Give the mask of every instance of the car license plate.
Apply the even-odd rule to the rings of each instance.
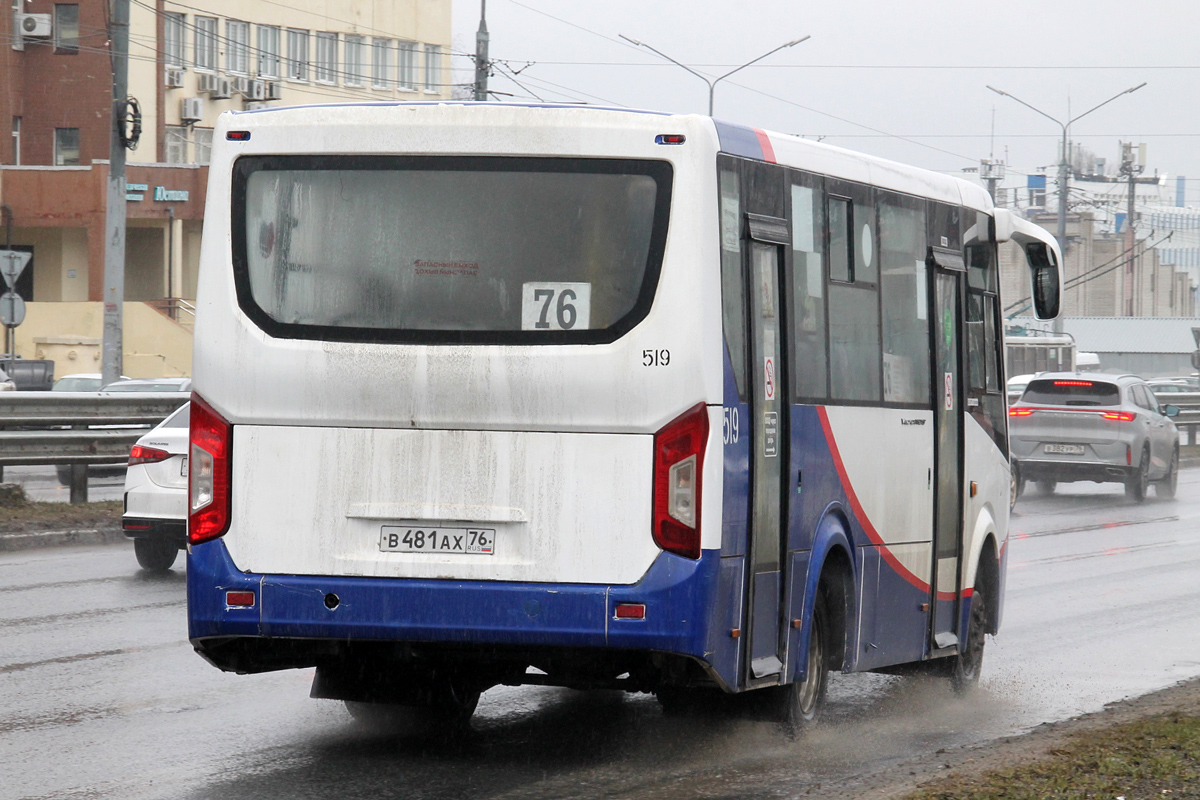
[[[457,527],[430,527],[414,525],[383,525],[381,531],[380,550],[386,552],[493,555],[495,547],[496,529]]]
[[[188,477],[188,457],[184,456],[181,461],[181,477],[186,478]]]
[[[1080,445],[1060,444],[1046,444],[1044,447],[1044,452],[1050,454],[1067,454],[1080,455],[1084,454],[1085,450],[1084,446]]]

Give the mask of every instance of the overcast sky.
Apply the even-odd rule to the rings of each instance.
[[[1010,165],[1006,186],[1024,186],[1026,174],[1054,164],[1062,128],[1010,99],[989,92],[987,84],[1000,88],[1064,122],[1143,80],[1147,85],[1072,124],[1071,138],[1114,163],[1121,139],[1148,144],[1147,173],[1189,176],[1187,203],[1200,206],[1200,0],[1013,0],[987,3],[974,0],[850,0],[815,2],[684,0],[579,2],[572,0],[488,0],[491,58],[502,62],[501,71],[523,69],[515,80],[494,76],[489,88],[532,100],[579,101],[689,113],[706,113],[708,89],[699,78],[617,38],[619,33],[647,43],[702,72],[719,75],[783,43],[807,35],[813,38],[717,84],[716,117],[778,131],[795,133],[934,170],[956,173],[993,154]],[[454,50],[473,52],[479,0],[454,0]],[[456,80],[469,81],[470,59],[455,56]]]

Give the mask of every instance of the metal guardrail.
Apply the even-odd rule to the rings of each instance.
[[[72,502],[87,502],[87,466],[125,464],[133,444],[151,428],[188,401],[190,395],[185,393],[76,392],[0,392],[0,466],[69,465],[73,467],[70,485]]]
[[[1176,425],[1187,432],[1189,445],[1197,445],[1197,435],[1200,428],[1200,391],[1195,392],[1166,392],[1156,393],[1155,396],[1161,406],[1174,405],[1180,409],[1179,415],[1174,418]]]

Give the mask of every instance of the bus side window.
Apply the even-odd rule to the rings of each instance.
[[[870,202],[870,187],[845,183],[829,187],[828,210],[830,272],[828,285],[830,392],[832,400],[877,402],[882,399],[882,357],[880,329],[874,209]],[[854,201],[831,195],[836,191],[854,195]]]
[[[994,247],[990,242],[983,241],[966,246],[967,278],[967,296],[966,331],[969,392],[979,403],[970,410],[1003,448],[1007,403],[1002,387],[1001,344],[997,337],[997,322],[998,308],[996,263]]]
[[[824,275],[822,260],[824,229],[819,178],[796,175],[795,180],[803,180],[811,185],[792,184],[791,189],[792,256],[793,272],[791,278],[793,305],[792,323],[794,392],[795,397],[821,400],[827,397],[827,368]]]
[[[732,365],[739,400],[746,398],[745,303],[741,253],[741,217],[739,177],[736,171],[723,168],[719,174],[720,206],[721,264],[723,320],[725,339]]]
[[[879,207],[879,239],[883,324],[883,388],[885,402],[918,403],[928,407],[930,400],[930,362],[928,322],[928,290],[925,264],[926,238],[925,203],[881,192]]]

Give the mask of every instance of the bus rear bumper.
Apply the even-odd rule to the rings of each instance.
[[[563,648],[605,648],[672,653],[705,660],[708,628],[720,559],[718,551],[705,551],[697,562],[662,552],[638,584],[618,586],[255,574],[239,571],[220,539],[189,548],[187,571],[189,637],[196,650],[221,669],[250,672],[312,665],[328,649],[321,644],[342,645],[354,642],[426,643],[547,650]],[[645,619],[615,618],[617,604],[644,604]],[[254,606],[228,606],[227,592],[254,592]],[[230,648],[231,639],[259,639]]]

